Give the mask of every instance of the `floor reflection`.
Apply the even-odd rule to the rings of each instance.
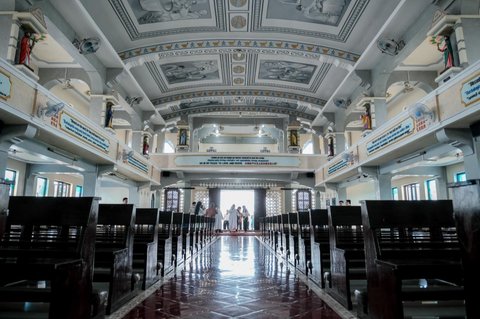
[[[124,317],[125,319],[140,318],[193,318],[197,319],[208,318],[341,318],[303,283],[281,264],[272,253],[262,245],[252,236],[222,236],[189,264],[185,268],[179,275],[171,279],[153,294],[145,300]]]

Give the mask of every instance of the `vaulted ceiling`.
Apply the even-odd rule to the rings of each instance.
[[[307,122],[312,122],[393,11],[399,0],[110,0],[106,1],[82,0],[83,4],[160,113],[165,121],[173,120],[183,115],[204,114],[245,111],[294,116]]]

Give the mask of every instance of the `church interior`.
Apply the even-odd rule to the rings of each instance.
[[[0,319],[262,318],[423,319],[480,318],[475,291],[480,281],[480,0],[1,0],[0,5]]]

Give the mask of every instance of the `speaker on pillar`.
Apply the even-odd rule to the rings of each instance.
[[[476,121],[478,122],[473,123],[470,127],[472,134],[473,137],[477,137],[480,136],[480,121]]]
[[[169,177],[170,175],[170,171],[162,171],[161,174],[162,177]]]
[[[315,177],[315,173],[313,172],[307,172],[306,175],[307,178],[314,178]]]

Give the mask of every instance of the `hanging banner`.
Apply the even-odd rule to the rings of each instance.
[[[461,95],[462,103],[466,106],[467,106],[476,102],[480,99],[480,73],[479,73],[465,82],[463,84],[461,88]]]
[[[128,156],[125,162],[131,166],[147,174],[148,174],[148,165],[142,161],[133,156]]]
[[[395,143],[409,135],[414,132],[415,127],[413,118],[409,117],[378,137],[367,143],[366,146],[367,154],[370,155],[382,149]]]
[[[107,153],[109,149],[109,140],[97,133],[92,129],[88,126],[67,113],[61,111],[60,116],[59,125],[60,129],[68,133],[72,136],[97,148]]]
[[[277,156],[279,157],[259,156],[230,156],[227,155],[223,156],[179,156],[175,158],[175,164],[179,166],[264,166],[262,167],[271,166],[285,166],[298,167],[300,164],[300,160],[295,157],[285,157]]]

